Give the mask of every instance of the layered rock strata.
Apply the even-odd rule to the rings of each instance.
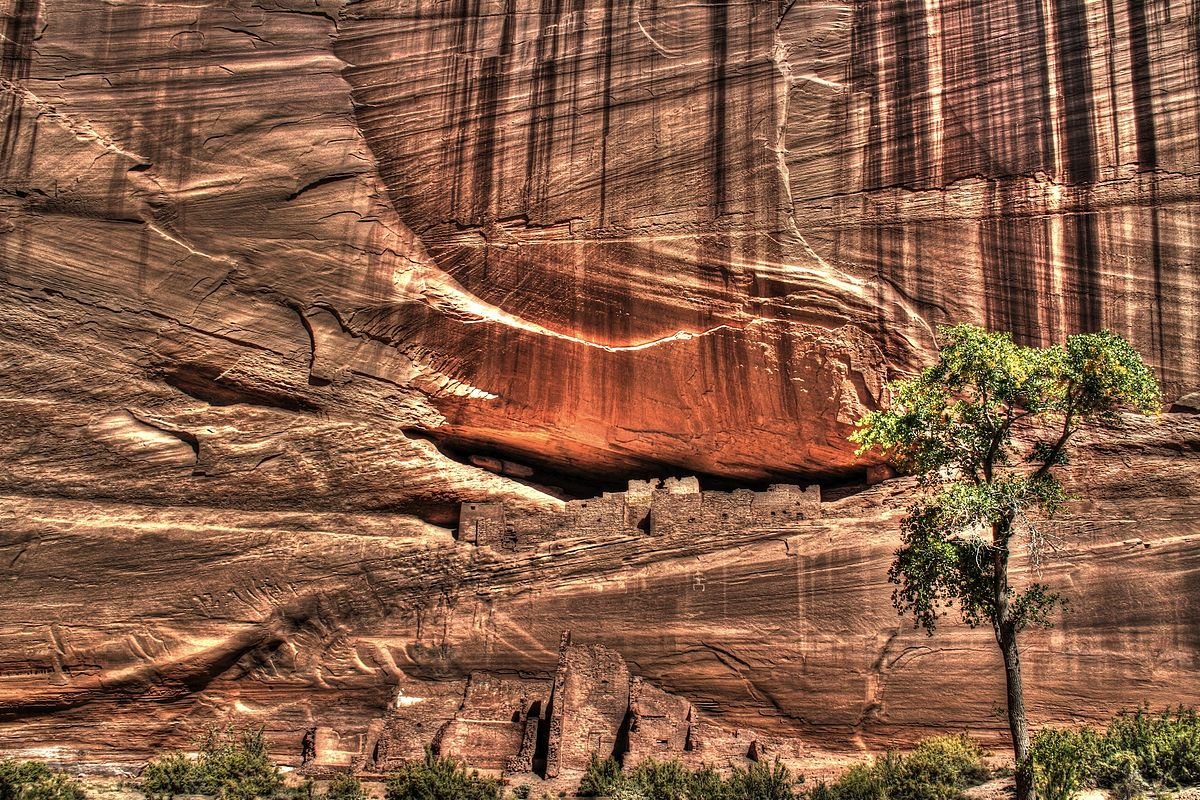
[[[929,355],[934,323],[975,319],[1039,344],[1105,324],[1127,335],[1152,359],[1173,396],[1197,387],[1194,239],[1197,98],[1192,23],[1180,4],[1051,4],[938,2],[637,4],[489,2],[471,4],[254,0],[179,5],[13,0],[0,8],[4,26],[0,225],[5,372],[15,424],[6,455],[18,463],[10,491],[51,491],[123,499],[158,495],[181,501],[283,507],[299,502],[417,508],[444,520],[457,499],[523,493],[521,485],[478,474],[470,455],[539,468],[534,484],[680,471],[753,480],[858,470],[844,436],[858,412],[879,402],[884,379]],[[325,440],[332,431],[361,474],[346,482],[347,464]],[[386,438],[387,444],[357,443],[356,429]]]
[[[356,754],[397,701],[429,710],[393,741],[419,749],[459,709],[471,673],[552,675],[560,630],[619,650],[639,674],[730,726],[774,730],[834,745],[880,745],[955,726],[1001,728],[978,714],[1003,698],[978,677],[996,666],[987,634],[956,629],[926,641],[893,616],[884,579],[903,495],[892,485],[824,506],[822,516],[757,528],[564,532],[512,553],[452,540],[460,503],[501,504],[507,514],[575,514],[565,501],[649,475],[689,474],[757,484],[862,473],[844,437],[859,412],[882,401],[885,381],[930,356],[935,323],[974,319],[1039,344],[1105,324],[1130,337],[1154,364],[1172,401],[1200,387],[1196,303],[1198,9],[1190,2],[742,2],[736,3],[456,2],[0,0],[0,541],[6,602],[0,604],[0,743],[11,752],[127,765],[226,715],[265,722],[282,756],[301,760],[308,730],[318,751]],[[1059,629],[1029,643],[1033,714],[1040,720],[1102,717],[1120,703],[1166,703],[1195,690],[1196,422],[1184,414],[1135,431],[1129,444],[1093,439],[1074,474],[1083,497],[1062,529],[1070,546],[1047,574],[1077,601]]]
[[[392,718],[391,759],[417,755],[459,711],[472,673],[549,680],[559,666],[558,635],[563,629],[620,653],[634,674],[689,702],[713,724],[795,739],[814,749],[901,745],[930,732],[965,729],[1001,742],[1005,721],[989,712],[1004,700],[998,655],[990,631],[966,629],[949,618],[930,639],[893,611],[886,576],[910,485],[890,480],[865,492],[822,504],[821,517],[743,530],[706,526],[657,536],[641,531],[588,532],[512,552],[455,541],[450,532],[398,515],[191,509],[63,499],[6,497],[3,506],[5,602],[0,605],[0,747],[14,754],[39,754],[86,764],[135,764],[161,747],[182,746],[208,722],[232,719],[265,725],[280,758],[300,764],[306,730],[328,728],[346,753],[357,753]],[[1043,566],[1042,577],[1071,600],[1053,629],[1024,637],[1030,713],[1037,723],[1104,719],[1120,706],[1172,704],[1197,693],[1197,537],[1200,416],[1175,414],[1083,440],[1068,485],[1079,498],[1053,527],[1063,550]]]

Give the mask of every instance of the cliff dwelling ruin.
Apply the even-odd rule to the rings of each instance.
[[[742,488],[731,492],[702,491],[696,477],[629,481],[626,492],[606,492],[599,498],[568,501],[563,511],[532,511],[509,508],[501,503],[462,503],[458,531],[459,541],[511,552],[535,548],[539,544],[569,537],[643,534],[655,537],[685,535],[690,532],[735,529],[743,531],[775,528],[799,521],[818,519],[821,515],[820,486],[771,485],[765,493]]]
[[[401,695],[386,717],[374,723],[366,735],[346,739],[330,728],[315,728],[304,738],[304,771],[318,776],[345,770],[368,776],[388,774],[429,748],[435,754],[467,759],[473,768],[505,776],[576,779],[587,767],[592,755],[613,756],[628,769],[649,758],[660,760],[675,759],[694,768],[706,764],[723,767],[778,755],[795,758],[802,747],[798,742],[712,723],[690,701],[670,693],[634,674],[620,653],[601,645],[574,643],[569,631],[560,638],[558,666],[552,676],[532,677],[476,671],[469,675],[457,709],[431,708]]]

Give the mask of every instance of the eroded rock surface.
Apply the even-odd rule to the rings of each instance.
[[[1155,365],[1172,401],[1200,388],[1196,305],[1197,11],[1190,3],[854,2],[625,3],[501,2],[0,0],[0,482],[5,601],[0,612],[0,741],[20,751],[49,746],[91,762],[131,761],[226,713],[266,721],[282,751],[300,754],[302,733],[319,726],[350,754],[397,696],[428,705],[430,722],[452,720],[471,672],[552,674],[560,630],[613,647],[645,678],[731,724],[867,745],[979,720],[979,709],[1000,698],[975,678],[993,659],[987,636],[956,631],[931,643],[896,622],[883,581],[901,501],[879,488],[793,527],[541,543],[535,553],[501,554],[451,539],[460,502],[498,503],[522,513],[563,511],[566,496],[669,473],[758,482],[861,474],[844,434],[891,377],[930,356],[935,323],[976,319],[1038,344],[1105,324],[1130,337]],[[1074,477],[1089,492],[1066,529],[1082,534],[1051,574],[1079,600],[1072,616],[1030,651],[1040,718],[1101,715],[1115,703],[1173,701],[1195,673],[1195,417],[1179,414],[1122,444],[1095,440]]]
[[[972,631],[949,620],[932,640],[895,615],[886,576],[910,485],[901,479],[822,505],[822,517],[741,530],[722,527],[719,521],[665,534],[594,530],[513,553],[453,540],[451,533],[400,515],[252,511],[10,496],[4,500],[4,601],[0,606],[0,747],[85,762],[132,763],[160,747],[183,744],[207,722],[232,718],[266,724],[281,757],[299,764],[306,730],[321,729],[351,764],[390,726],[379,761],[415,756],[458,714],[471,675],[550,682],[558,668],[560,631],[618,652],[634,675],[691,704],[713,725],[801,743],[811,750],[906,743],[927,732],[964,729],[999,738],[1005,721],[989,712],[1004,699],[998,655],[989,631]],[[1121,433],[1102,432],[1083,442],[1069,485],[1081,497],[1053,527],[1063,550],[1044,566],[1044,578],[1072,603],[1054,629],[1024,637],[1031,714],[1038,722],[1105,718],[1123,704],[1170,704],[1197,694],[1197,606],[1200,416],[1174,414]]]

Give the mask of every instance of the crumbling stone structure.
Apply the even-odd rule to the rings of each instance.
[[[663,760],[683,758],[682,754],[697,753],[701,748],[701,743],[693,728],[695,709],[686,699],[671,695],[638,677],[631,680],[629,722],[623,764],[628,770],[648,758]]]
[[[550,702],[552,707],[545,773],[547,777],[556,777],[563,770],[585,770],[593,752],[603,755],[615,753],[629,707],[630,691],[630,674],[623,658],[616,652],[599,645],[572,646],[569,633],[564,633],[560,646],[560,658]]]
[[[530,717],[534,720],[534,736],[541,716],[542,698],[549,686],[549,681],[501,677],[477,672],[470,676],[461,706],[456,716],[439,731],[433,742],[434,753],[461,754],[469,753],[472,766],[487,770],[504,770],[509,768],[513,755],[525,748],[524,740]],[[529,770],[533,769],[531,757]]]
[[[821,512],[819,486],[772,485],[765,493],[742,489],[731,492],[702,492],[695,477],[629,482],[627,492],[607,492],[598,498],[569,501],[561,512],[544,512],[509,509],[498,503],[463,503],[460,509],[459,540],[508,552],[530,549],[542,543],[568,538],[644,535],[669,537],[734,530],[786,529],[797,520],[819,519]]]
[[[417,757],[428,742],[436,753],[466,760],[475,769],[514,775],[536,775],[548,779],[575,779],[585,770],[592,755],[617,757],[628,769],[651,757],[662,760],[677,759],[693,769],[704,764],[727,765],[761,757],[764,752],[787,755],[786,744],[706,722],[693,704],[632,675],[621,654],[601,645],[575,645],[566,631],[560,641],[558,664],[552,679],[525,678],[477,672],[468,677],[458,709],[436,719],[437,708],[399,707],[367,734],[368,748],[358,770],[371,773],[394,771],[407,758]]]

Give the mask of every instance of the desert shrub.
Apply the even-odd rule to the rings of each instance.
[[[989,774],[983,763],[983,752],[978,743],[964,734],[930,737],[920,742],[909,755],[901,757],[884,758],[883,780],[887,783],[887,794],[890,800],[952,800],[962,795],[962,790],[985,781]]]
[[[753,764],[747,769],[736,768],[727,779],[709,765],[692,772],[677,761],[661,762],[649,758],[625,773],[618,762],[593,755],[578,790],[578,797],[607,797],[616,800],[792,800],[797,796],[794,788],[798,780],[778,761],[771,767],[761,764]]]
[[[367,794],[360,780],[356,777],[347,773],[339,773],[332,778],[322,796],[326,800],[367,800]]]
[[[620,764],[613,758],[600,759],[596,753],[592,753],[589,762],[576,794],[582,797],[602,797],[610,795],[623,785],[624,779]]]
[[[841,776],[839,780],[831,785],[821,782],[808,792],[809,800],[888,800],[887,787],[882,771],[873,764],[861,764],[853,767]]]
[[[482,777],[475,771],[469,772],[465,764],[451,757],[437,757],[427,748],[424,760],[411,762],[402,767],[386,784],[386,800],[501,800],[500,783],[496,780]]]
[[[176,751],[159,757],[148,762],[142,771],[140,778],[140,791],[152,800],[159,798],[169,798],[175,795],[192,793],[195,788],[195,762],[184,753]]]
[[[1081,790],[1093,785],[1099,757],[1099,738],[1093,729],[1082,728],[1077,730],[1057,729],[1044,729],[1033,738],[1031,753],[1033,759],[1035,784],[1038,796],[1044,800],[1068,800]]]
[[[78,782],[65,774],[53,771],[42,763],[31,761],[0,760],[0,800],[84,800],[85,794]]]
[[[727,783],[727,797],[731,800],[791,800],[797,796],[795,786],[804,779],[794,777],[784,765],[776,760],[772,768],[757,762],[747,769],[735,768]]]
[[[1128,777],[1131,771],[1129,759],[1117,758],[1118,754],[1127,753],[1132,756],[1132,767],[1149,784],[1175,788],[1200,784],[1200,717],[1195,709],[1180,709],[1154,714],[1143,708],[1133,712],[1123,712],[1113,719],[1103,737],[1098,781],[1101,788],[1113,788],[1122,777]]]
[[[315,781],[311,778],[306,778],[299,785],[285,786],[280,789],[272,796],[271,800],[318,800],[318,796],[323,800],[326,796],[317,794]]]
[[[197,739],[198,757],[192,760],[183,752],[172,752],[148,762],[141,775],[140,790],[151,800],[171,797],[178,794],[201,794],[214,796],[224,800],[249,800],[272,797],[283,792],[283,783],[279,768],[271,761],[262,730],[210,727]]]
[[[1140,771],[1137,757],[1129,751],[1119,751],[1111,755],[1103,758],[1099,766],[1104,787],[1108,789],[1113,800],[1139,800],[1146,797],[1152,786],[1145,778]]]
[[[964,735],[930,737],[924,740],[907,756],[890,752],[870,763],[853,766],[833,784],[820,783],[806,794],[810,800],[955,800],[963,796],[963,790],[986,780],[990,775],[983,762],[984,753],[978,743]]]
[[[692,774],[676,760],[661,762],[653,759],[647,759],[639,764],[626,775],[626,783],[637,791],[644,800],[685,800],[692,781]]]
[[[193,763],[194,793],[210,795],[226,800],[247,800],[270,797],[282,789],[283,783],[279,768],[270,759],[265,738],[260,730],[228,727],[223,730],[214,727],[208,729],[199,739],[199,759]]]
[[[367,795],[360,780],[352,775],[344,773],[340,773],[331,780],[323,796],[324,800],[367,800]]]
[[[1131,800],[1145,795],[1155,788],[1173,789],[1200,784],[1200,719],[1194,709],[1180,709],[1154,714],[1144,709],[1119,713],[1103,731],[1087,728],[1072,730],[1045,729],[1034,737],[1032,752],[1038,791],[1048,800],[1065,800],[1084,787],[1108,789],[1117,800]]]
[[[686,800],[729,800],[729,793],[726,781],[713,767],[706,765],[691,774],[685,796]]]
[[[608,800],[646,800],[645,796],[632,784],[622,783],[615,787],[607,797]]]

